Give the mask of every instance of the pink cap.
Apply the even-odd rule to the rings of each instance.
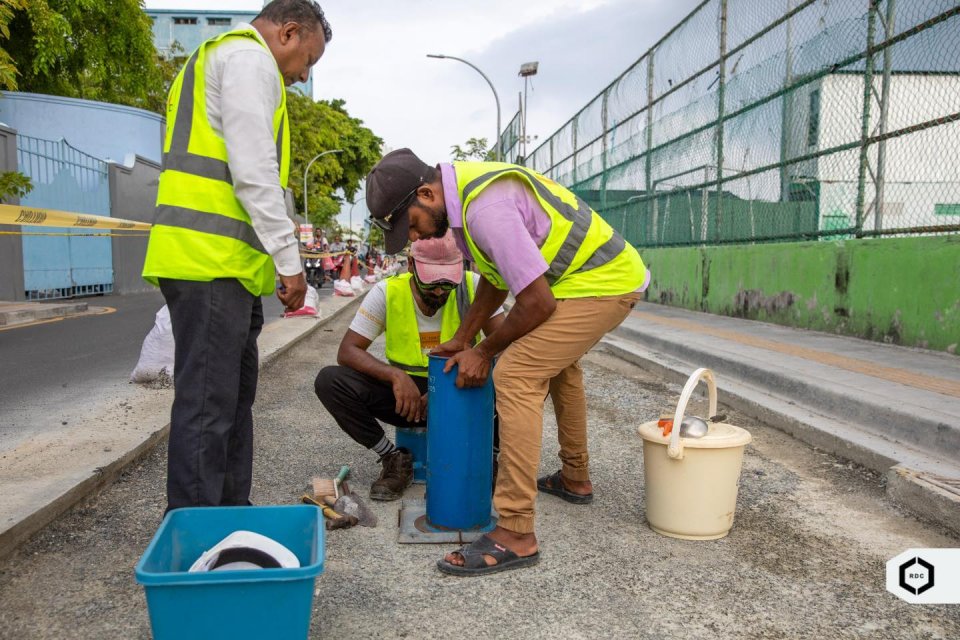
[[[442,238],[432,239],[422,239],[412,243],[410,255],[413,259],[418,278],[425,283],[433,283],[443,280],[458,284],[462,281],[463,274],[462,255],[457,246],[450,230]]]

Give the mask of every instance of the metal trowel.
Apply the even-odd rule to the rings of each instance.
[[[356,517],[360,526],[373,527],[377,526],[377,516],[371,511],[360,497],[351,491],[347,482],[340,483],[340,496],[336,500],[333,506],[334,510],[343,515]]]

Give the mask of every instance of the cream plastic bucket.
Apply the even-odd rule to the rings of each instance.
[[[662,535],[691,540],[707,540],[721,538],[728,534],[733,523],[744,448],[753,439],[747,430],[730,424],[709,422],[709,431],[701,438],[679,437],[680,425],[690,397],[701,379],[707,383],[709,394],[709,416],[716,416],[717,398],[716,386],[712,370],[701,368],[692,374],[685,385],[676,410],[671,434],[666,438],[655,420],[638,426],[638,431],[643,440],[646,505],[647,520],[651,528]]]

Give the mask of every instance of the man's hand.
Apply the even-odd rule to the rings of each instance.
[[[447,360],[443,373],[448,373],[454,365],[458,365],[458,373],[456,383],[457,388],[481,387],[486,381],[491,367],[491,360],[477,348],[470,348],[458,352]]]
[[[430,352],[431,354],[446,353],[457,353],[469,348],[467,342],[454,336],[453,338],[433,348]]]
[[[279,275],[280,281],[280,285],[277,289],[277,298],[284,304],[287,311],[296,311],[303,307],[307,288],[305,277],[303,272],[291,276]]]
[[[397,369],[392,381],[392,388],[396,401],[395,412],[410,422],[419,422],[426,416],[426,394],[422,396],[417,386],[407,373]]]
[[[423,421],[427,420],[428,397],[428,393],[424,393],[421,397],[421,417]]]

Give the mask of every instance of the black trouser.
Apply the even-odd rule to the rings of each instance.
[[[386,433],[377,420],[402,428],[426,428],[426,420],[416,423],[410,422],[395,412],[396,402],[391,385],[348,367],[340,366],[327,366],[319,372],[315,381],[315,391],[322,404],[333,417],[342,430],[355,441],[368,449],[377,445]],[[410,376],[422,394],[427,392],[427,377]],[[499,440],[498,417],[494,416],[494,448],[498,448]]]
[[[235,279],[219,279],[208,282],[160,279],[160,288],[169,308],[175,342],[174,395],[168,451],[167,510],[188,506],[248,505],[252,481],[253,433],[252,405],[255,399],[258,374],[257,338],[263,324],[262,299],[251,294]]]

